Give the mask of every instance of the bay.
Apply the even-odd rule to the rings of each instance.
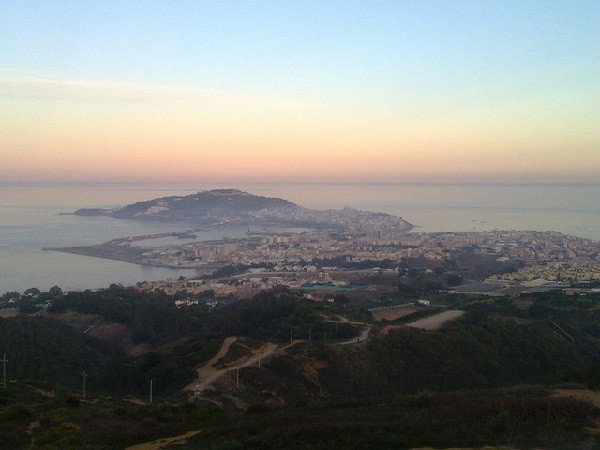
[[[19,291],[32,287],[43,289],[58,285],[67,290],[105,287],[112,283],[133,284],[140,281],[192,276],[194,271],[139,266],[129,263],[41,250],[45,247],[97,244],[119,237],[192,229],[193,224],[144,222],[103,217],[83,217],[71,215],[60,215],[82,207],[112,207],[165,196],[190,194],[201,190],[230,187],[261,195],[284,198],[307,207],[320,209],[350,207],[399,215],[415,225],[415,231],[477,231],[499,229],[534,230],[550,230],[600,240],[600,185],[520,185],[362,184],[231,184],[133,185],[0,185],[0,292]],[[198,240],[217,239],[226,236],[243,236],[246,230],[241,227],[230,229],[220,229],[198,234]],[[169,240],[162,240],[155,245],[167,245]],[[153,245],[153,241],[146,241],[145,245]]]

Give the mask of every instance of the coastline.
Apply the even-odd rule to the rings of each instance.
[[[46,289],[54,285],[67,286],[71,288],[100,287],[114,282],[131,283],[142,280],[168,278],[180,271],[190,273],[186,268],[131,262],[130,258],[100,258],[96,250],[92,258],[77,258],[86,255],[78,250],[58,253],[42,252],[41,248],[67,248],[96,245],[118,237],[160,233],[168,229],[183,231],[201,225],[189,222],[185,225],[146,220],[120,220],[107,217],[83,217],[65,213],[84,207],[99,206],[109,208],[150,198],[173,195],[184,195],[221,186],[221,184],[167,185],[160,184],[124,185],[115,184],[78,186],[67,185],[23,186],[4,185],[0,188],[2,200],[0,207],[2,242],[0,249],[0,284],[5,291],[22,290],[35,286]],[[238,184],[238,188],[267,196],[279,196],[314,209],[327,210],[348,206],[361,210],[373,210],[400,216],[415,226],[410,233],[510,230],[551,230],[588,239],[600,240],[600,211],[596,200],[600,192],[600,185],[552,186],[481,185],[475,186],[398,183],[382,185],[296,184]],[[224,236],[239,237],[246,233],[247,227],[236,226],[200,234],[198,240],[218,240]],[[176,238],[168,238],[169,242],[177,243]],[[47,205],[42,199],[53,199]]]
[[[111,246],[100,244],[102,245],[88,246],[64,247],[44,247],[41,251],[53,251],[85,256],[105,259],[109,260],[125,262],[142,266],[172,269],[187,269],[194,270],[220,267],[223,265],[213,264],[177,265],[166,264],[164,263],[145,261],[140,257],[127,256],[123,254],[124,247]],[[130,250],[134,248],[137,250],[132,254],[144,252],[147,249],[136,247],[125,247]]]

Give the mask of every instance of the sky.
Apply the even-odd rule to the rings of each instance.
[[[0,182],[368,182],[545,182],[598,183],[600,169],[600,1],[488,1],[124,1],[0,1]]]

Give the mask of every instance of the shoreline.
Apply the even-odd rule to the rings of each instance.
[[[98,245],[100,246],[57,247],[46,247],[42,248],[42,251],[54,251],[78,255],[105,259],[109,260],[125,262],[142,266],[163,268],[170,269],[195,270],[221,267],[223,265],[209,264],[202,264],[190,266],[174,265],[144,261],[140,259],[119,254],[110,254],[111,250],[115,250],[115,246]],[[146,249],[139,248],[140,250],[145,251]],[[96,251],[101,249],[105,251]],[[128,247],[130,249],[136,247]]]

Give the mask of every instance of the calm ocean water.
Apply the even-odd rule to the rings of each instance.
[[[498,229],[537,230],[552,230],[600,240],[600,185],[569,186],[547,185],[469,185],[391,184],[373,185],[339,184],[331,185],[269,184],[205,185],[180,185],[0,186],[0,292],[37,287],[44,290],[56,284],[65,289],[103,288],[111,283],[133,284],[138,281],[162,279],[193,275],[193,271],[146,267],[128,263],[40,250],[45,247],[95,244],[119,237],[190,229],[192,224],[174,224],[139,222],[100,217],[81,217],[59,214],[83,207],[111,207],[164,196],[190,194],[201,190],[232,186],[259,195],[282,197],[307,207],[322,209],[349,206],[365,210],[386,212],[402,216],[416,226],[416,231],[476,231]],[[198,239],[213,239],[225,236],[242,236],[245,229],[235,228],[201,233]]]

